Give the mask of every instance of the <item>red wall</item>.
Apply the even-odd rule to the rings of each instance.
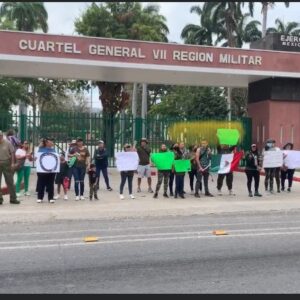
[[[267,100],[248,104],[248,114],[252,119],[252,139],[253,143],[257,143],[261,150],[267,138],[272,138],[276,140],[276,145],[281,148],[285,144],[288,142],[294,142],[294,150],[300,150],[300,141],[299,137],[300,131],[300,102],[288,101],[273,101]],[[265,136],[263,141],[263,125],[265,128]],[[258,141],[257,126],[259,129],[259,143]]]

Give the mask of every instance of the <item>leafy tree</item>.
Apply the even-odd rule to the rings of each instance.
[[[48,15],[43,2],[3,2],[0,9],[0,16],[5,18],[9,21],[13,22],[17,30],[22,31],[27,31],[32,32],[41,28],[43,32],[48,32],[48,26],[47,22],[48,18]]]
[[[150,109],[150,115],[159,115],[169,117],[189,118],[192,117],[205,119],[208,118],[224,118],[228,112],[227,107],[226,100],[223,94],[223,89],[216,87],[205,87],[183,86],[173,86],[171,91],[166,96],[162,96],[161,102]]]
[[[284,22],[277,18],[275,21],[276,26],[277,25],[276,29],[275,27],[271,27],[267,29],[267,34],[274,33],[278,33],[288,35],[300,35],[300,24],[296,22],[288,22],[286,25]]]
[[[167,38],[168,30],[165,17],[159,14],[159,7],[155,5],[149,5],[143,8],[141,3],[135,2],[105,2],[100,4],[92,3],[82,15],[75,22],[75,28],[78,33],[89,36],[125,39],[153,41],[161,41],[166,42]],[[95,82],[100,91],[100,99],[102,103],[104,113],[113,116],[118,112],[128,106],[128,94],[125,90],[125,83]]]
[[[21,100],[26,101],[24,102],[28,101],[27,94],[27,87],[22,81],[13,79],[11,78],[2,78],[0,81],[0,109],[3,110],[8,110],[11,106],[12,104],[16,105]]]
[[[267,32],[267,16],[269,8],[273,8],[275,6],[275,2],[261,2],[262,4],[262,11],[261,11],[263,15],[262,30],[262,37],[266,37],[265,36]],[[289,2],[284,2],[285,6],[288,7],[289,7]]]

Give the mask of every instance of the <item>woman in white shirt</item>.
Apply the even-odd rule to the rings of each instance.
[[[24,177],[24,185],[25,195],[28,196],[30,195],[29,190],[29,181],[33,159],[32,152],[30,149],[29,142],[25,140],[22,144],[21,142],[20,148],[16,151],[15,155],[17,160],[21,166],[18,170],[17,172],[17,176],[16,189],[17,197],[21,197],[20,191],[21,183]]]

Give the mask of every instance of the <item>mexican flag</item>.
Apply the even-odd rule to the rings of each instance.
[[[211,172],[216,172],[219,174],[225,174],[233,171],[237,169],[239,165],[239,163],[243,155],[243,151],[229,154],[224,154],[215,156],[212,162]]]

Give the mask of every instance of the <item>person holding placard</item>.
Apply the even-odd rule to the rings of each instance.
[[[184,177],[187,170],[188,172],[191,168],[190,164],[190,160],[188,158],[188,154],[185,149],[185,144],[182,142],[180,142],[178,147],[174,147],[175,153],[174,169],[175,171],[175,194],[174,198],[181,197],[181,198],[185,198],[184,193]],[[182,161],[180,160],[185,160],[185,162],[180,163],[177,161]],[[187,162],[188,166],[189,164],[189,168],[185,166]],[[179,166],[177,168],[176,164],[177,165]]]
[[[295,171],[295,169],[289,169],[284,163],[283,166],[281,169],[281,191],[284,191],[285,189],[285,180],[288,179],[288,186],[287,191],[290,192],[291,190],[293,180],[293,176]],[[293,150],[293,143],[288,142],[283,148],[283,150]],[[285,153],[284,155],[284,159],[286,157]]]
[[[158,179],[155,191],[153,198],[157,198],[158,197],[158,193],[162,183],[163,180],[164,184],[164,190],[163,197],[168,198],[169,198],[167,192],[169,180],[170,173],[171,171],[174,158],[174,156],[172,152],[167,151],[167,148],[165,144],[162,144],[159,153],[164,154],[159,156],[154,154],[153,153],[153,158],[151,158],[151,159],[156,166],[158,170]]]
[[[234,172],[230,171],[226,173],[219,173],[218,176],[217,181],[217,185],[218,195],[222,195],[222,191],[221,191],[223,184],[224,179],[226,176],[226,183],[229,193],[229,195],[235,195],[232,190],[233,184],[233,173]],[[231,154],[236,148],[236,146],[231,146],[223,144],[219,144],[217,147],[217,150],[219,155],[226,154]]]
[[[44,138],[41,143],[37,151],[37,157],[35,158],[37,161],[37,190],[38,194],[37,198],[37,203],[41,203],[43,200],[45,192],[45,188],[48,195],[48,201],[51,203],[55,203],[54,196],[54,186],[55,176],[59,169],[60,164],[59,161],[59,157],[55,150],[53,142],[51,138]]]
[[[280,182],[278,168],[280,169],[280,165],[279,167],[278,164],[272,166],[265,167],[266,163],[265,162],[265,158],[264,158],[265,182],[264,181],[265,186],[265,191],[269,191],[270,193],[274,193],[273,188],[274,178],[275,176],[277,187],[277,192],[281,193],[280,192]],[[275,147],[275,143],[276,143],[274,139],[267,139],[265,147],[263,151],[263,157],[265,157],[266,152],[279,151],[281,150],[277,147]]]
[[[196,152],[196,156],[195,158],[197,166],[197,179],[195,193],[195,197],[200,197],[199,190],[201,186],[202,177],[203,178],[204,184],[205,195],[210,197],[214,197],[213,196],[209,191],[208,184],[209,174],[209,170],[211,163],[211,150],[208,145],[208,143],[206,140],[202,140],[201,143],[201,147],[198,148]]]
[[[253,197],[252,188],[251,190],[252,183],[253,178],[254,180],[254,185],[255,189],[254,196],[261,197],[262,195],[258,192],[259,186],[260,176],[261,162],[261,158],[257,148],[257,144],[252,144],[251,147],[250,151],[246,152],[245,158],[246,162],[245,173],[247,177],[247,185],[249,196],[249,197]]]
[[[75,184],[75,201],[82,200],[84,200],[84,190],[85,186],[84,181],[86,173],[86,172],[89,168],[90,162],[90,154],[88,148],[84,145],[83,140],[82,138],[78,137],[76,141],[76,145],[72,150],[72,155],[70,152],[69,157],[76,157],[76,159],[72,168],[72,173],[74,178]]]
[[[131,199],[135,199],[135,198],[132,192],[133,189],[132,188],[133,179],[136,168],[132,169],[128,167],[128,169],[120,171],[121,176],[120,191],[120,198],[121,200],[125,199],[123,192],[126,181],[128,182],[128,186],[129,194]],[[136,149],[130,144],[125,144],[123,148],[124,152],[136,152]],[[117,162],[117,166],[118,168],[118,164]],[[138,161],[138,156],[137,159]]]

